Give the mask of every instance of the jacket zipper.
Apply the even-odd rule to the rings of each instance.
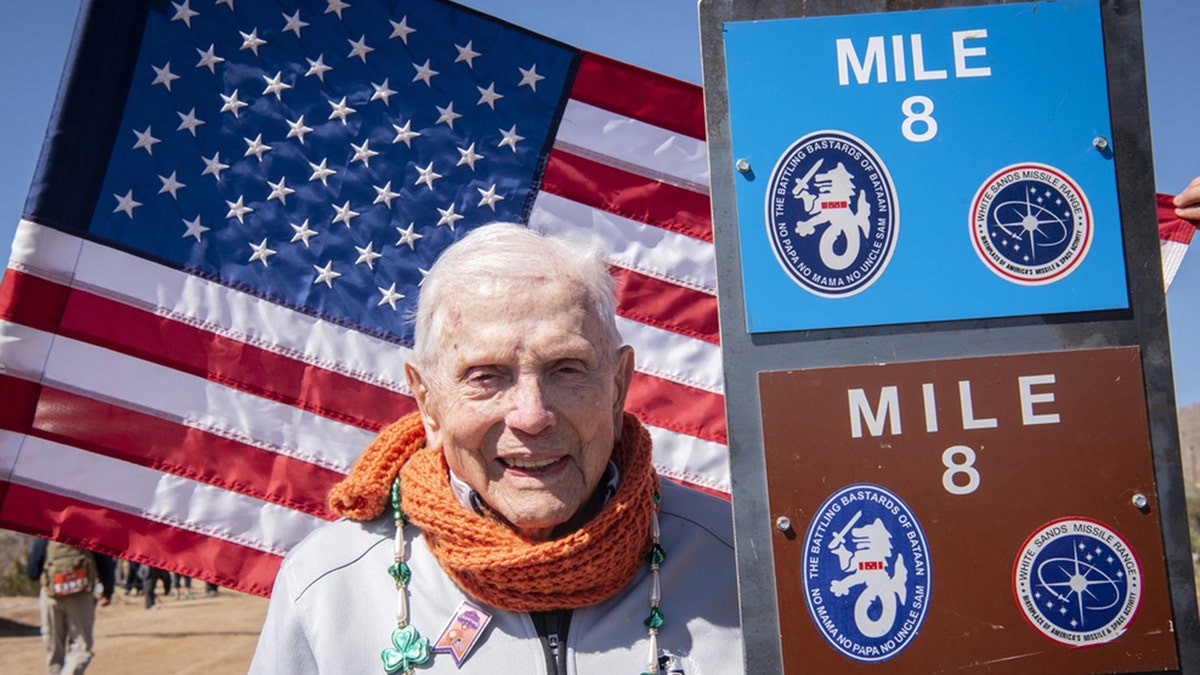
[[[547,671],[550,675],[566,675],[567,669],[565,644],[569,630],[571,610],[558,610],[545,612],[534,612],[530,615],[543,646],[546,659]]]

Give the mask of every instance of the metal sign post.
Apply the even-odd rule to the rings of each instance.
[[[1033,3],[785,1],[762,4],[701,0],[700,10],[739,577],[748,671],[1070,673],[1200,670],[1200,629],[1192,580],[1158,249],[1138,6],[1119,0],[1067,0]]]

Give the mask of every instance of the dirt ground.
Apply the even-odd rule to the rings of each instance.
[[[207,675],[244,674],[248,668],[266,612],[267,599],[222,589],[216,597],[205,597],[202,582],[194,599],[162,598],[157,610],[147,611],[141,596],[127,596],[118,588],[111,605],[97,609],[93,660],[87,671],[89,675],[130,675],[170,673],[203,673]],[[37,598],[19,597],[0,597],[0,673],[19,675],[44,673],[45,652],[40,640]]]

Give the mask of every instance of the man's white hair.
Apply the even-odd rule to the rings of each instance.
[[[615,351],[622,343],[615,321],[615,282],[604,264],[599,247],[552,235],[544,235],[514,223],[497,222],[483,226],[471,232],[445,250],[434,264],[422,283],[414,324],[414,356],[417,364],[430,368],[439,356],[435,353],[445,337],[446,324],[440,317],[438,310],[449,296],[488,284],[509,279],[572,281],[580,285],[591,308],[603,327],[606,345],[601,345],[603,352]]]

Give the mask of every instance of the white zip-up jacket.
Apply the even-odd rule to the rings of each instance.
[[[318,529],[289,552],[277,576],[262,634],[250,670],[250,674],[303,673],[384,673],[380,652],[391,646],[390,635],[396,625],[397,591],[387,570],[393,559],[394,526],[388,516],[366,523],[341,520]],[[743,669],[730,508],[723,500],[663,480],[660,517],[661,541],[667,557],[659,571],[665,624],[659,631],[658,644],[665,675],[738,675]],[[644,621],[650,612],[651,574],[644,566],[630,584],[607,602],[571,611],[564,644],[565,673],[553,672],[544,641],[529,614],[504,611],[472,600],[492,617],[460,668],[450,653],[437,653],[417,673],[474,675],[603,675],[644,673],[650,644]],[[434,644],[467,597],[441,569],[415,526],[406,527],[411,582],[408,586],[410,623]]]

